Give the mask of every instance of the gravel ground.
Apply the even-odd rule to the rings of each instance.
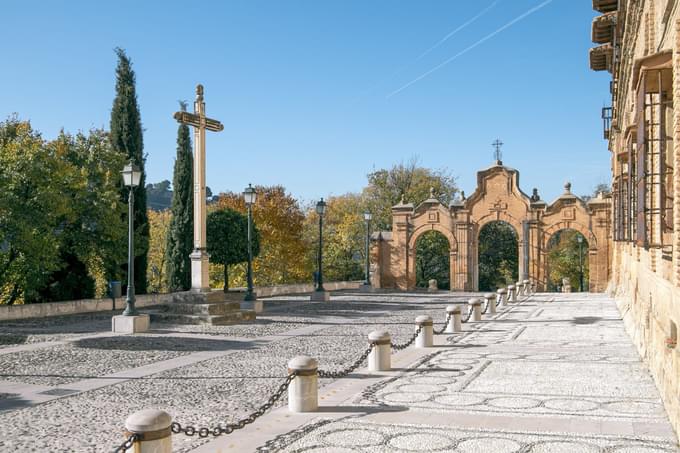
[[[55,400],[36,406],[0,413],[0,450],[68,452],[107,451],[122,441],[121,430],[126,417],[137,410],[154,407],[166,410],[179,422],[205,426],[231,422],[247,416],[270,396],[285,378],[287,361],[298,354],[316,356],[322,369],[337,370],[353,362],[367,347],[367,335],[371,330],[386,329],[392,333],[394,342],[404,342],[412,335],[414,317],[423,314],[434,315],[436,325],[443,323],[445,305],[452,300],[427,294],[410,296],[397,294],[367,297],[358,295],[336,296],[332,303],[286,303],[279,299],[270,313],[263,313],[255,323],[232,326],[195,326],[156,324],[150,335],[117,336],[82,339],[80,334],[104,332],[110,328],[110,313],[50,318],[41,330],[40,321],[5,323],[10,328],[8,334],[31,334],[37,338],[54,336],[76,340],[71,343],[38,350],[0,355],[1,374],[33,375],[5,379],[52,386],[80,380],[84,376],[99,376],[203,350],[235,350],[230,354],[146,377]],[[270,343],[255,342],[252,349],[237,349],[239,343],[228,340],[234,337],[252,338],[282,334],[295,329],[315,326],[320,329],[312,334],[281,339]],[[187,451],[204,441],[179,435],[174,441],[179,451]],[[173,336],[175,332],[203,334],[192,338]],[[28,425],[34,435],[26,436]],[[322,386],[331,380],[321,379]],[[285,396],[278,404],[286,404]]]

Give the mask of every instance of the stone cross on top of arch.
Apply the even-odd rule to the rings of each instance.
[[[502,156],[501,147],[505,144],[502,142],[498,139],[497,138],[493,144],[491,145],[495,147],[495,151],[494,154],[497,165],[502,165]]]

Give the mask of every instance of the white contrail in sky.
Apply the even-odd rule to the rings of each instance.
[[[426,50],[414,60],[393,72],[390,76],[384,78],[367,90],[361,93],[351,104],[354,104],[373,91],[385,82],[393,78],[420,60],[445,42],[453,36],[473,23],[498,4],[500,0],[495,0],[495,1],[473,17],[450,32],[432,46]]]
[[[476,21],[478,19],[484,15],[490,10],[495,7],[499,0],[495,0],[495,1],[479,13],[467,21],[456,28],[445,36],[439,41],[420,55],[417,57],[415,61],[418,61],[445,42],[453,36]]]
[[[388,99],[431,74],[465,54],[523,19],[551,3],[554,0],[545,0],[544,2],[530,9],[483,38],[463,50],[431,69],[394,91],[386,96]]]

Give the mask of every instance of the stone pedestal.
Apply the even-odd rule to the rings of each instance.
[[[149,314],[139,314],[141,315],[127,316],[120,315],[112,317],[112,331],[118,333],[124,333],[131,334],[149,331],[150,319]]]
[[[482,300],[478,298],[473,298],[468,301],[468,303],[471,310],[472,308],[472,320],[475,321],[481,321],[482,319],[481,307],[482,305]]]
[[[445,329],[445,333],[454,333],[462,331],[461,312],[460,306],[454,305],[450,305],[446,307],[447,316],[449,320]]]
[[[487,293],[483,296],[486,300],[487,308],[487,313],[491,315],[492,315],[497,313],[496,306],[496,294],[491,293]]]
[[[391,368],[391,335],[386,331],[373,331],[368,336],[369,343],[373,345],[373,347],[368,357],[368,365],[369,371],[389,371]]]
[[[152,409],[147,409],[135,413],[129,416],[125,423],[127,437],[131,434],[138,434],[143,438],[136,443],[131,451],[138,453],[172,453],[172,436],[171,427],[172,419],[170,415],[164,411]]]
[[[313,291],[310,296],[310,300],[313,301],[319,301],[323,302],[330,301],[330,292],[328,291]]]
[[[497,291],[497,307],[503,307],[507,306],[507,290],[504,288],[499,288]]]
[[[263,301],[259,300],[255,299],[257,300],[249,301],[242,301],[241,304],[241,309],[244,310],[251,310],[255,312],[256,314],[259,313],[263,312],[264,307],[263,306]]]
[[[430,279],[428,282],[428,292],[437,292],[438,290],[438,284],[436,279]]]
[[[209,255],[203,250],[195,250],[190,254],[191,266],[192,291],[210,292],[209,277]]]
[[[422,328],[415,341],[415,348],[427,348],[433,346],[433,319],[429,316],[418,316],[415,320],[415,330],[417,330],[422,327]]]
[[[316,359],[306,356],[298,356],[288,361],[288,372],[297,374],[288,387],[288,404],[290,412],[312,412],[318,410],[318,363]]]
[[[507,302],[511,303],[517,301],[517,296],[516,289],[514,285],[509,285],[507,288]]]

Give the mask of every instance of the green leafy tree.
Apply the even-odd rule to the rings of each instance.
[[[64,168],[63,177],[54,182],[61,185],[60,192],[68,201],[68,211],[62,215],[60,223],[60,254],[63,266],[50,276],[50,280],[40,293],[43,300],[67,300],[89,298],[102,294],[110,275],[106,275],[106,269],[114,269],[125,261],[125,251],[120,245],[125,242],[127,226],[124,220],[125,205],[120,201],[119,194],[120,171],[124,164],[123,156],[112,149],[106,133],[102,130],[93,130],[87,135],[80,133],[74,136],[62,132],[58,138],[46,145],[50,153],[59,158]]]
[[[58,157],[46,147],[40,135],[32,129],[28,122],[12,117],[0,124],[0,208],[0,303],[9,305],[36,301],[39,297],[39,291],[46,283],[51,273],[60,268],[59,246],[63,227],[62,220],[68,212],[68,201],[54,181],[61,182],[66,169]]]
[[[583,265],[583,271],[584,291],[588,289],[589,274],[588,251],[588,244],[584,237],[582,245],[578,243],[578,237],[581,236],[577,231],[569,229],[557,231],[550,239],[548,245],[548,255],[547,259],[549,279],[548,284],[548,289],[553,291],[558,289],[562,284],[562,279],[567,277],[573,290],[580,289],[580,284],[581,260]]]
[[[149,209],[157,211],[162,211],[171,207],[173,193],[170,187],[171,183],[167,179],[157,183],[146,184],[147,202]]]
[[[259,256],[253,261],[254,284],[260,286],[310,281],[313,269],[312,265],[307,258],[308,250],[303,231],[304,229],[305,216],[298,202],[281,186],[272,186],[268,187],[256,186],[257,196],[253,211],[254,224],[257,225],[261,244]],[[246,208],[242,194],[229,192],[217,196],[215,201],[210,205],[210,209],[230,208],[245,214]],[[234,265],[230,277],[231,281],[240,286],[245,285],[245,265]]]
[[[430,188],[434,189],[435,196],[444,204],[448,204],[458,191],[455,179],[447,169],[434,170],[420,166],[418,158],[414,156],[407,164],[402,163],[395,165],[391,168],[378,170],[368,175],[368,185],[363,191],[363,195],[366,206],[373,214],[373,224],[376,230],[392,230],[392,217],[391,208],[402,200],[402,194],[406,203],[412,203],[416,206],[430,197]]]
[[[478,285],[480,291],[491,291],[517,281],[518,277],[518,242],[516,233],[513,227],[502,220],[485,224],[479,232],[479,258],[478,262],[479,270],[479,278]]]
[[[360,195],[351,193],[340,196],[331,197],[326,200],[327,206],[323,221],[323,273],[325,281],[342,281],[359,280],[364,278],[365,241],[365,225],[363,217],[364,203]],[[308,261],[316,266],[318,249],[318,227],[319,217],[312,205],[307,210],[307,215],[305,221],[305,240],[307,244]]]
[[[189,290],[191,286],[191,262],[189,256],[193,248],[193,157],[192,153],[189,126],[180,123],[177,134],[177,153],[174,167],[172,204],[171,208],[172,218],[167,238],[166,256],[168,288],[172,291],[178,291]],[[181,110],[186,110],[186,103],[180,103]]]
[[[147,212],[145,181],[145,157],[143,151],[143,133],[135,85],[135,74],[131,67],[131,61],[123,49],[117,48],[118,64],[116,70],[116,94],[112,108],[110,126],[110,135],[113,148],[122,154],[127,160],[131,160],[141,169],[142,174],[139,186],[135,188],[134,198],[135,256],[134,277],[135,291],[141,295],[147,292],[147,256],[149,245],[149,226]],[[125,204],[128,200],[129,189],[120,182],[121,198]]]
[[[436,231],[429,231],[420,235],[416,241],[416,286],[424,288],[428,287],[429,279],[436,279],[438,288],[441,289],[450,289],[450,246],[447,238],[442,234]]]
[[[207,247],[211,262],[222,265],[224,273],[224,292],[229,290],[228,266],[248,261],[248,253],[247,231],[248,225],[247,216],[231,209],[221,209],[209,213],[207,219]],[[253,225],[252,245],[253,256],[257,256],[260,250],[258,229]]]

